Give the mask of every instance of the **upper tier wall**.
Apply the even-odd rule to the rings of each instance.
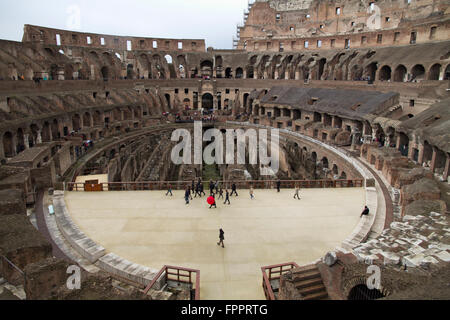
[[[129,50],[140,50],[194,52],[206,52],[205,40],[197,39],[168,39],[154,38],[132,37],[119,36],[77,32],[64,30],[47,28],[38,26],[25,25],[24,30],[23,42],[39,42],[45,45],[77,46],[82,47],[111,49],[124,51]]]

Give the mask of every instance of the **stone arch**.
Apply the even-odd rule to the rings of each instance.
[[[405,66],[404,65],[400,65],[395,69],[394,76],[394,81],[397,82],[405,82],[406,80],[407,70]]]
[[[59,128],[59,123],[57,119],[54,119],[51,123],[51,131],[53,140],[60,138],[61,136]]]
[[[383,81],[387,81],[391,80],[391,70],[390,66],[386,65],[380,69],[379,76],[379,80]]]
[[[385,294],[379,290],[374,288],[375,289],[369,289],[365,283],[361,283],[361,284],[356,285],[352,288],[351,289],[347,297],[348,300],[374,300],[379,299],[385,297]]]
[[[425,78],[425,69],[422,64],[418,64],[414,66],[411,71],[411,76],[412,76],[411,80],[424,80]]]
[[[202,97],[202,108],[204,108],[206,110],[212,109],[214,107],[213,104],[213,98],[212,94],[209,93],[205,93]]]
[[[377,69],[378,71],[377,62],[373,62],[366,66],[365,71],[364,69],[364,74],[372,81],[376,79]]]
[[[25,144],[24,133],[22,129],[23,128],[18,128],[16,136],[16,150],[17,154],[25,150]]]
[[[107,66],[103,66],[101,69],[102,78],[105,80],[109,79],[109,68]]]
[[[440,64],[434,64],[430,69],[429,73],[428,80],[440,80],[441,66]]]
[[[10,132],[8,131],[3,134],[3,139],[2,139],[4,155],[6,158],[10,158],[14,157],[15,154],[14,149],[13,138],[13,134]]]
[[[169,109],[171,109],[171,99],[170,94],[165,94],[164,96],[165,98]]]
[[[342,171],[340,177],[341,179],[346,180],[347,179],[347,175],[345,171]]]
[[[135,77],[134,67],[133,64],[128,64],[127,67],[127,79],[134,79]]]
[[[225,69],[225,78],[232,78],[232,69],[229,67]]]
[[[83,115],[83,127],[92,127],[91,118],[91,116],[89,112],[85,112]]]
[[[212,77],[213,69],[213,62],[210,60],[205,60],[200,63],[201,74],[203,76],[207,76]]]
[[[243,78],[243,69],[240,67],[239,66],[236,70],[235,77],[237,79]]]
[[[74,131],[79,131],[81,128],[81,119],[79,115],[80,114],[76,114],[72,116],[72,126]]]
[[[318,67],[318,71],[317,80],[321,80],[322,77],[324,73],[325,67],[327,60],[326,58],[323,58],[319,60]]]
[[[321,160],[321,161],[323,168],[327,168],[328,170],[329,166],[329,162],[327,158],[328,157],[323,157]]]
[[[43,127],[42,126],[42,131],[41,135],[43,143],[44,142],[50,142],[51,140],[51,130],[50,125],[48,121],[45,121]]]
[[[448,65],[447,66],[444,73],[444,80],[450,80],[450,64]]]

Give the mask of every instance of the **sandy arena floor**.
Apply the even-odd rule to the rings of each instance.
[[[231,197],[231,206],[223,205],[223,201],[218,201],[218,209],[210,209],[206,202],[206,197],[194,199],[189,205],[185,205],[182,191],[174,191],[174,197],[166,197],[165,192],[103,192],[97,193],[67,192],[65,197],[68,209],[74,220],[87,235],[106,248],[107,252],[113,252],[128,260],[159,270],[164,264],[201,269],[201,298],[205,300],[254,300],[265,299],[262,287],[261,267],[293,261],[300,265],[312,262],[339,245],[356,228],[364,203],[364,189],[360,188],[332,189],[306,189],[301,191],[302,200],[293,200],[294,190],[282,190],[279,194],[274,190],[255,190],[256,200],[250,200],[248,190],[238,190],[239,198]],[[217,245],[220,227],[225,230],[225,250]]]

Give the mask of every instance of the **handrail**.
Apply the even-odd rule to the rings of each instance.
[[[164,273],[166,273],[167,280],[170,280],[178,282],[185,283],[193,284],[192,279],[192,273],[196,273],[195,280],[195,296],[194,300],[200,300],[200,270],[173,266],[165,265],[158,273],[144,290],[144,295],[147,295],[149,291],[155,284]],[[169,275],[175,275],[177,279],[169,279]],[[180,271],[188,272],[188,274],[181,274]],[[182,278],[188,278],[188,281],[180,279]],[[170,272],[170,270],[175,270],[177,273]]]
[[[265,295],[267,300],[276,300],[275,297],[270,281],[273,280],[279,279],[283,273],[285,273],[295,268],[299,268],[299,266],[294,262],[288,262],[290,263],[286,263],[268,266],[262,267],[261,268],[263,275],[263,282],[262,284]],[[273,269],[278,269],[279,267],[279,270],[273,271]],[[275,275],[279,274],[279,276],[273,276],[274,273]],[[267,275],[267,270],[269,271],[269,275]],[[289,267],[285,270],[284,267]]]
[[[191,185],[192,181],[146,181],[144,182],[114,182],[102,183],[96,184],[102,186],[102,190],[114,191],[135,190],[166,190],[170,185],[173,190],[182,190]],[[301,188],[315,188],[360,187],[364,187],[364,179],[345,179],[341,180],[280,180],[280,188],[293,188],[297,185]],[[271,189],[276,187],[277,180],[237,180],[235,181],[219,181],[222,188],[231,189],[232,182],[236,184],[237,188],[246,189],[251,186],[256,189]],[[84,191],[86,183],[82,182],[71,182],[67,184],[67,190],[72,191]],[[209,182],[204,182],[202,183],[206,184]]]

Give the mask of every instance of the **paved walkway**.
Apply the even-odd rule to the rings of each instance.
[[[92,193],[78,192],[65,193],[67,206],[74,220],[89,237],[106,248],[108,252],[112,252],[126,259],[159,270],[164,264],[201,269],[201,299],[239,300],[263,299],[261,266],[293,261],[299,264],[306,264],[320,258],[328,251],[340,245],[356,226],[365,201],[364,188],[340,188],[335,189],[306,189],[301,191],[302,200],[293,200],[294,190],[282,190],[281,194],[273,190],[255,190],[256,200],[250,200],[248,190],[239,190],[239,198],[231,197],[231,206],[226,206],[219,202],[218,209],[209,209],[205,198],[193,200],[189,206],[184,205],[183,192],[174,190],[174,197],[165,197],[165,191],[109,192]],[[217,246],[220,226],[225,230],[225,250]]]

